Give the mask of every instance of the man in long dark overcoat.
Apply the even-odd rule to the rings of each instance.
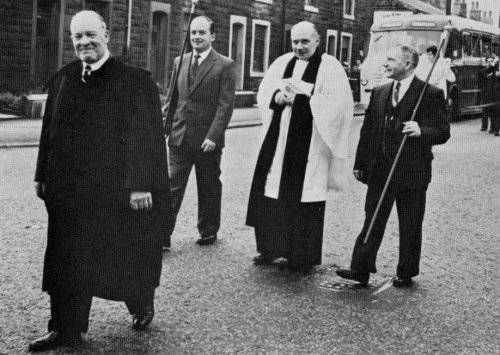
[[[165,139],[162,133],[162,120],[158,91],[148,72],[124,64],[110,55],[107,46],[109,36],[102,18],[93,11],[81,11],[74,16],[71,23],[71,35],[78,59],[62,69],[50,80],[48,86],[49,94],[42,129],[35,181],[38,196],[44,200],[48,214],[48,238],[43,275],[43,290],[50,295],[51,317],[48,327],[49,333],[30,343],[30,351],[40,351],[80,341],[81,333],[87,330],[92,296],[125,302],[133,318],[133,328],[139,330],[147,327],[154,315],[153,301],[155,288],[159,285],[162,262],[161,238],[166,232],[166,214],[170,213],[168,174]]]

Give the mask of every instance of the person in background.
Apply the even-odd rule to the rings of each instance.
[[[431,76],[428,83],[442,89],[446,100],[448,97],[447,82],[452,83],[456,82],[456,77],[451,67],[451,60],[448,58],[443,58],[441,55],[437,60]],[[419,64],[415,71],[416,76],[421,80],[425,81],[436,57],[438,49],[435,45],[427,47],[425,55],[424,53],[419,61]]]
[[[181,206],[191,169],[195,167],[198,192],[198,230],[199,234],[198,245],[208,245],[215,242],[220,225],[222,189],[220,163],[225,140],[225,131],[232,116],[235,92],[235,82],[234,61],[216,52],[212,45],[215,39],[214,22],[206,16],[198,16],[192,22],[190,28],[190,39],[193,51],[184,55],[177,83],[171,83],[169,90],[174,92],[167,96],[173,98],[168,102],[165,110],[167,117],[172,117],[172,125],[168,141],[169,155],[170,180],[172,197],[172,214],[168,217],[169,229],[164,242],[164,248],[170,247],[170,239],[174,229],[178,212]],[[174,60],[174,69],[178,68],[179,56]],[[171,78],[176,76],[175,69]]]

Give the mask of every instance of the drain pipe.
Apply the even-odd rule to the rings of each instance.
[[[127,7],[128,5],[127,14],[127,24],[125,46],[125,53],[127,53],[130,51],[131,39],[132,16],[132,4],[133,0],[128,0]]]

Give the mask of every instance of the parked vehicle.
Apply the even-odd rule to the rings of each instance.
[[[372,88],[386,82],[383,65],[388,50],[398,44],[404,44],[414,46],[420,54],[425,53],[426,48],[432,45],[439,47],[441,37],[447,25],[450,29],[450,34],[443,48],[441,55],[451,60],[451,65],[456,77],[456,83],[448,83],[448,108],[453,117],[474,114],[481,114],[485,108],[495,105],[495,101],[500,101],[500,97],[489,97],[483,94],[485,81],[481,79],[481,74],[486,66],[486,58],[493,56],[500,56],[500,29],[494,27],[481,22],[454,16],[419,14],[385,18],[372,25],[370,42],[368,54],[361,68],[361,103],[367,106]]]

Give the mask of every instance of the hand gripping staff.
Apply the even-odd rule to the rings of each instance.
[[[185,52],[190,33],[189,29],[192,21],[196,6],[199,0],[192,0],[192,3],[185,35],[177,67],[175,71],[175,76],[170,84],[173,85],[167,97],[167,102],[171,103],[174,96],[178,94],[177,91],[177,83],[182,63],[183,56]],[[176,110],[169,110],[170,113],[167,116],[164,123],[164,128],[165,136],[168,137],[172,126],[173,116]],[[162,112],[166,111],[165,110],[166,106],[162,107]]]
[[[376,219],[378,215],[382,202],[385,197],[386,193],[402,151],[402,150],[409,135],[405,134],[401,142],[394,161],[391,168],[380,197],[373,216],[370,222],[367,232],[363,241],[365,245],[368,241],[371,233]],[[447,25],[444,29],[444,31],[441,37],[441,42],[437,54],[434,59],[419,97],[411,116],[410,121],[414,121],[417,112],[431,76],[437,62],[440,56],[442,50],[444,46],[448,41],[451,30],[451,26]]]

